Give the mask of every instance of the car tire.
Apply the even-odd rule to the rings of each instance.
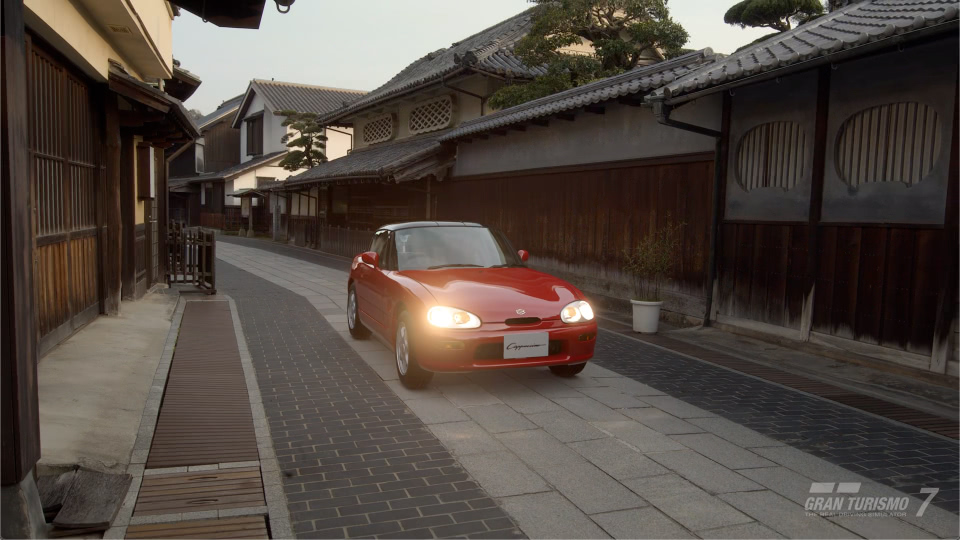
[[[586,367],[586,362],[582,363],[569,365],[561,365],[549,366],[550,371],[557,376],[567,378],[573,377],[580,373]]]
[[[405,311],[398,316],[395,340],[395,364],[400,381],[407,389],[419,389],[427,385],[433,377],[433,373],[422,369],[417,362],[411,343],[411,333],[413,329],[412,320]]]
[[[359,340],[367,339],[370,335],[370,330],[364,326],[360,319],[355,286],[351,284],[348,290],[347,322],[349,331],[352,337]]]

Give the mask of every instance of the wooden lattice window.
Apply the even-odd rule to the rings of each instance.
[[[851,187],[874,182],[901,182],[909,186],[919,183],[931,172],[939,157],[942,148],[941,125],[938,114],[932,107],[916,102],[898,102],[865,109],[848,118],[841,127],[837,138],[836,153],[837,170],[840,178]]]
[[[393,138],[395,131],[395,121],[393,114],[388,113],[374,118],[369,121],[363,126],[362,133],[362,138],[364,142],[369,144],[386,141]]]
[[[737,150],[735,171],[737,183],[746,191],[760,188],[777,187],[786,191],[792,189],[803,175],[807,144],[803,129],[798,123],[790,121],[778,121],[759,125],[747,131],[741,139]]]
[[[451,123],[453,119],[453,102],[450,95],[438,97],[419,104],[410,111],[409,129],[412,134],[416,134],[438,130],[448,127]]]

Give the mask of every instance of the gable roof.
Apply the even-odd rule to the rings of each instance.
[[[453,156],[448,159],[439,157],[441,149],[439,139],[445,132],[441,132],[365,147],[354,151],[347,155],[315,166],[293,177],[288,178],[284,185],[292,187],[300,185],[324,181],[370,179],[379,181],[384,180],[402,181],[419,178],[451,164]]]
[[[172,177],[168,179],[168,186],[174,186],[212,180],[227,179],[237,175],[255,167],[265,165],[274,160],[279,161],[286,153],[286,151],[277,151],[271,153],[256,157],[245,162],[231,166],[220,171],[203,173],[199,175],[186,177]]]
[[[202,130],[218,120],[220,120],[226,117],[231,113],[237,110],[245,94],[241,94],[223,102],[211,113],[200,118],[197,122],[198,128]]]
[[[269,80],[253,79],[250,83],[237,113],[234,118],[233,127],[238,128],[252,100],[254,94],[261,96],[267,106],[274,112],[289,109],[301,112],[312,112],[321,116],[340,107],[346,102],[354,101],[367,93],[364,91]]]
[[[524,65],[514,54],[514,45],[528,33],[532,25],[533,7],[523,12],[453,44],[449,47],[432,52],[412,63],[384,84],[359,99],[349,103],[321,118],[324,123],[333,124],[350,114],[375,105],[387,99],[413,90],[425,84],[432,84],[454,74],[471,70],[489,73],[508,78],[531,78],[546,73],[543,67],[530,68]]]
[[[709,93],[710,89],[728,85],[766,72],[804,69],[817,60],[829,61],[838,53],[848,51],[855,55],[855,49],[871,44],[882,45],[896,37],[933,31],[957,30],[958,0],[863,0],[849,5],[802,25],[745,48],[711,65],[706,66],[651,93],[648,100],[678,102],[692,99],[691,94]]]
[[[592,82],[584,85],[544,97],[465,122],[442,137],[440,141],[447,141],[567,111],[633,94],[644,93],[669,83],[705,65],[713,62],[717,57],[709,47],[698,51],[688,53],[673,59],[646,66],[638,67],[624,73]]]

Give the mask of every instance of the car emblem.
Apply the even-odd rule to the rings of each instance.
[[[522,309],[516,309],[516,314],[520,315],[524,315],[526,313],[524,309],[520,308]]]

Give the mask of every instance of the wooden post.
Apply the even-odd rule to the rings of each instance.
[[[431,196],[431,183],[429,175],[425,181],[426,185],[425,189],[426,193],[425,219],[430,221],[431,217],[431,209],[432,205]]]
[[[943,239],[943,250],[946,260],[938,302],[930,367],[930,371],[937,373],[946,373],[950,346],[949,339],[953,324],[957,317],[958,275],[959,260],[958,253],[960,221],[958,214],[958,178],[960,174],[960,164],[958,164],[958,125],[957,112],[960,105],[955,94],[954,114],[951,145]]]
[[[136,200],[134,191],[136,176],[134,161],[135,146],[132,134],[126,132],[121,134],[120,173],[119,198],[121,222],[121,246],[120,250],[122,294],[123,298],[134,298],[136,294],[135,231],[135,208]]]
[[[39,496],[30,473],[40,456],[40,444],[37,369],[37,334],[33,267],[34,261],[31,185],[28,133],[27,60],[22,0],[5,1],[0,12],[2,51],[0,58],[2,97],[2,147],[0,151],[0,167],[2,174],[0,185],[0,230],[2,249],[0,280],[3,292],[0,355],[0,478],[2,500],[0,534],[5,537],[28,537],[43,534],[44,521]]]
[[[815,129],[812,166],[811,187],[807,224],[808,249],[803,303],[800,324],[800,340],[809,341],[812,330],[812,322],[815,298],[815,287],[819,269],[819,225],[821,214],[825,171],[826,141],[829,107],[831,65],[827,65],[819,67],[818,76]]]
[[[104,313],[108,315],[118,315],[120,310],[122,285],[121,284],[121,270],[122,266],[121,253],[121,217],[120,196],[121,174],[121,149],[118,105],[116,94],[107,90],[103,92],[105,116],[105,135],[104,154],[105,176],[104,189],[101,194],[101,202],[103,210],[103,221],[104,231],[101,252],[101,269],[104,304]]]

